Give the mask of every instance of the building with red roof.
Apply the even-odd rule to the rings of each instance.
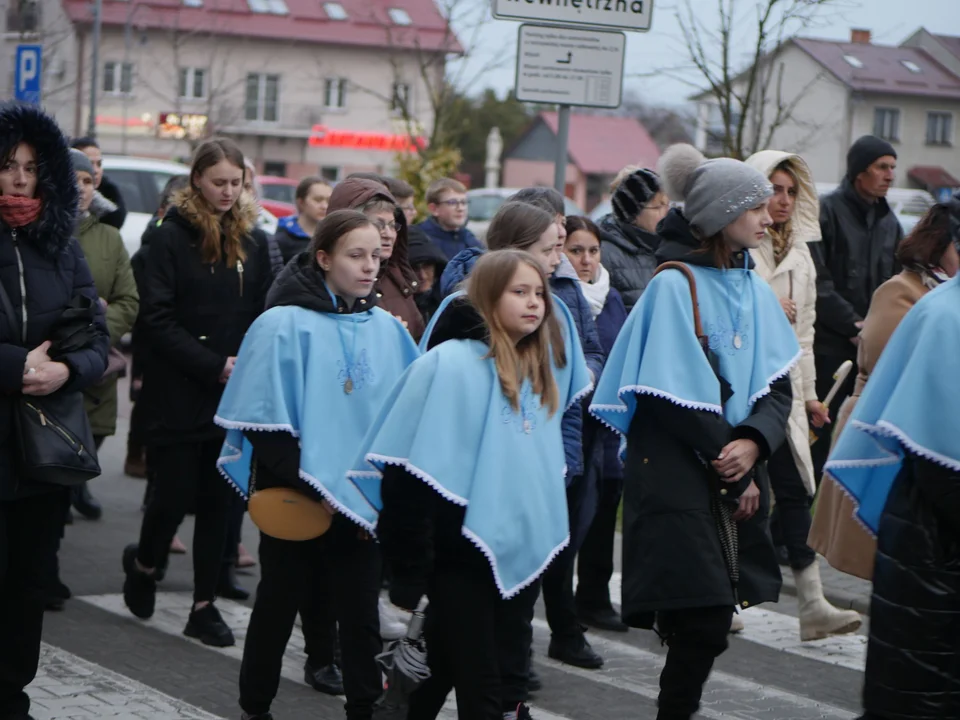
[[[335,180],[353,171],[383,171],[392,166],[396,147],[411,147],[405,114],[415,119],[425,135],[433,124],[429,89],[422,76],[442,78],[446,58],[462,52],[461,45],[432,0],[103,0],[97,83],[97,134],[105,152],[167,158],[187,158],[198,136],[213,134],[233,136],[262,172],[293,177],[321,173]],[[15,42],[36,42],[44,47],[43,102],[70,135],[87,133],[91,86],[93,3],[88,0],[23,0],[6,15],[7,31],[20,34],[2,53],[10,63]]]
[[[576,114],[571,114],[566,171],[566,195],[582,208],[589,210],[601,201],[606,194],[608,184],[624,166],[631,164],[654,168],[660,156],[659,148],[642,125],[634,118]],[[542,112],[504,155],[502,184],[506,187],[553,186],[555,158],[557,150],[558,115],[554,112]]]

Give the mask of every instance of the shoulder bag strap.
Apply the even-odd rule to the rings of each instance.
[[[693,314],[695,329],[695,333],[702,347],[706,350],[708,346],[709,340],[704,333],[701,322],[697,291],[697,287],[695,278],[691,270],[686,264],[675,261],[669,261],[660,265],[656,270],[654,276],[665,270],[672,269],[678,270],[684,274],[688,282],[693,306]]]

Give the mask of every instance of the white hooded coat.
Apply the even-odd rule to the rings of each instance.
[[[791,236],[792,246],[779,265],[776,264],[772,239],[768,233],[759,249],[751,250],[757,271],[771,286],[779,298],[791,298],[797,305],[797,318],[794,326],[802,351],[801,361],[791,373],[793,401],[788,430],[788,440],[800,475],[809,494],[814,495],[816,486],[809,440],[809,425],[805,402],[817,399],[815,366],[813,349],[817,294],[816,271],[807,243],[820,241],[819,200],[811,173],[805,161],[798,155],[779,151],[761,151],[747,159],[746,163],[769,177],[781,163],[787,162],[800,182],[792,220]]]

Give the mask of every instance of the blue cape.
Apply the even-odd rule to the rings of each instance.
[[[278,219],[278,227],[284,229],[293,236],[306,239],[310,239],[310,235],[299,226],[298,216],[295,212],[295,214]]]
[[[567,327],[567,366],[554,371],[560,397],[558,411],[549,417],[527,382],[521,392],[521,410],[515,412],[502,392],[493,359],[487,359],[488,345],[478,340],[450,340],[437,346],[413,364],[391,393],[364,443],[364,449],[349,476],[376,511],[381,510],[380,475],[387,464],[399,465],[428,484],[446,500],[466,508],[462,532],[488,559],[499,593],[507,599],[534,581],[569,542],[561,420],[564,410],[591,390],[592,386],[577,334]]]
[[[228,430],[217,467],[242,494],[248,495],[252,447],[243,435],[243,430],[282,431],[301,439],[300,477],[333,505],[337,510],[364,527],[370,527],[376,516],[346,476],[361,446],[361,441],[390,389],[419,353],[410,335],[396,319],[381,309],[346,315],[319,312],[296,306],[281,306],[266,311],[253,324],[244,338],[235,367],[220,403],[214,422]],[[350,374],[353,384],[352,394],[343,392],[346,376],[344,342],[353,358]]]
[[[877,533],[881,516],[894,481],[901,470],[906,450],[960,473],[960,392],[953,363],[960,355],[960,281],[954,278],[927,294],[910,310],[892,335],[871,375],[850,419],[841,434],[825,468],[853,498],[859,518],[873,535]]]
[[[689,265],[696,279],[701,321],[711,349],[719,362],[719,371],[734,393],[724,404],[721,398],[721,385],[696,337],[690,288],[686,277],[675,269],[656,274],[629,315],[609,355],[590,408],[591,413],[626,438],[636,407],[636,394],[658,395],[682,407],[719,413],[732,425],[737,425],[747,418],[757,400],[769,393],[772,382],[787,374],[800,358],[800,348],[794,332],[770,286],[752,270],[739,269],[720,270]],[[735,347],[735,335],[740,336],[740,348]]]

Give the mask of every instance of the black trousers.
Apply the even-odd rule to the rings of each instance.
[[[580,549],[577,562],[578,585],[576,591],[576,607],[585,610],[604,610],[613,609],[609,592],[609,584],[614,572],[614,546],[616,530],[617,515],[623,491],[623,478],[602,478],[599,499],[596,514]]]
[[[333,581],[332,577],[318,577],[308,587],[300,606],[299,611],[305,644],[305,653],[312,668],[322,668],[334,663],[341,665],[342,661],[338,640],[336,611],[331,584]]]
[[[195,498],[195,525],[193,542],[194,602],[213,602],[222,565],[230,517],[236,494],[215,467],[223,441],[215,439],[208,441],[151,447],[149,451],[151,468],[155,478],[153,492],[143,517],[137,560],[146,568],[166,567],[170,545],[191,504]]]
[[[826,397],[834,383],[833,376],[839,367],[847,358],[837,356],[816,354],[815,359],[815,364],[817,376],[816,389],[818,396],[822,399]],[[819,439],[811,447],[814,469],[814,476],[818,487],[823,473],[823,468],[829,455],[831,440],[831,426],[827,426],[819,433]],[[836,418],[843,403],[853,392],[857,373],[856,363],[853,369],[842,386],[829,408],[831,420]]]
[[[378,604],[381,574],[380,546],[363,536],[359,528],[343,518],[337,517],[328,533],[314,540],[303,542],[282,541],[261,534],[260,549],[261,578],[246,638],[240,677],[240,705],[245,712],[254,715],[268,713],[278,690],[283,656],[298,610],[319,584],[332,598],[339,627],[347,719],[352,720],[371,720],[374,704],[382,693],[381,674],[374,658],[383,648],[379,633]]]
[[[657,613],[657,630],[668,647],[665,665],[661,673],[657,720],[690,720],[699,709],[703,687],[712,669],[715,659],[728,648],[728,635],[733,613],[732,606],[661,611]]]
[[[24,690],[34,679],[38,667],[45,601],[49,569],[55,561],[63,519],[69,504],[69,491],[65,488],[58,488],[50,492],[22,499],[0,502],[0,718],[27,716],[30,702]]]
[[[805,487],[788,442],[784,442],[778,450],[769,457],[768,468],[772,489],[775,496],[780,540],[787,550],[791,568],[798,571],[809,567],[816,559],[816,553],[806,544],[811,525],[811,517],[810,512],[812,500]]]
[[[575,560],[587,531],[576,532],[583,522],[588,528],[592,521],[584,521],[580,516],[585,512],[590,512],[583,505],[586,495],[585,484],[594,481],[592,473],[574,477],[567,491],[567,501],[569,524],[571,531],[571,542],[555,559],[545,571],[542,580],[542,587],[547,619],[553,636],[559,638],[575,638],[583,634],[577,615],[573,584]]]
[[[127,441],[128,457],[133,458],[139,457],[146,447],[148,434],[147,428],[148,416],[148,412],[144,403],[134,402],[132,407]]]
[[[529,587],[509,600],[502,599],[489,569],[472,565],[436,571],[430,582],[428,592],[430,600],[425,630],[431,676],[411,697],[408,720],[432,720],[437,717],[450,691],[456,691],[459,720],[502,720],[503,711],[515,709],[517,702],[506,701],[502,695],[500,658],[502,648],[511,646],[504,641],[535,603],[536,592]],[[514,673],[520,673],[525,693],[527,656],[515,658]]]
[[[234,569],[238,556],[238,547],[241,541],[243,520],[246,510],[246,503],[239,494],[235,493],[229,500],[227,531],[224,548],[221,578],[225,580],[229,577],[229,573]]]

